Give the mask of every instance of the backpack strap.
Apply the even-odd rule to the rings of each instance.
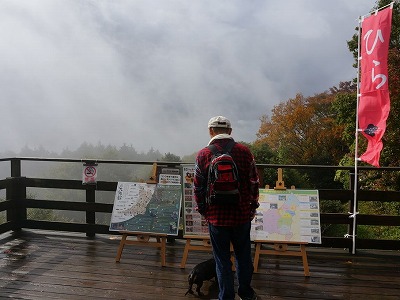
[[[214,154],[212,155],[216,155],[219,151],[219,149],[213,144],[209,145],[206,147]]]
[[[230,140],[227,144],[224,149],[225,153],[230,153],[232,149],[236,143],[234,140]]]
[[[218,153],[218,152],[225,153],[230,153],[232,149],[236,143],[235,141],[231,139],[226,145],[227,146],[223,147],[221,151],[213,144],[207,146],[207,147],[213,154],[214,155]]]

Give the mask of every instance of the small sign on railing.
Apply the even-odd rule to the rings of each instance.
[[[98,164],[93,162],[85,162],[83,165],[82,184],[96,184],[97,182],[97,168]]]

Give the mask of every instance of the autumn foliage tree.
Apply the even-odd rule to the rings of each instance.
[[[261,125],[257,135],[257,144],[267,144],[271,150],[275,152],[277,163],[288,164],[321,165],[336,165],[346,152],[348,152],[348,148],[342,143],[342,136],[343,126],[335,122],[335,115],[331,107],[336,95],[350,90],[354,90],[354,86],[350,83],[342,83],[337,87],[333,87],[329,91],[305,98],[302,94],[297,94],[295,98],[290,99],[277,105],[273,108],[271,117],[264,115],[261,118]],[[312,182],[314,178],[321,186],[321,171],[316,174],[308,173],[308,179]],[[332,182],[333,176],[325,180]]]
[[[301,94],[297,94],[296,97],[285,102],[280,103],[273,108],[271,117],[264,115],[261,118],[261,125],[257,135],[257,143],[264,143],[268,144],[270,148],[278,154],[278,163],[293,164],[336,164],[346,150],[341,146],[341,126],[336,124],[334,120],[335,116],[332,114],[331,105],[334,99],[334,94],[329,92],[325,92],[311,97],[305,97]]]

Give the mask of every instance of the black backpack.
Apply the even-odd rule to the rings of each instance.
[[[206,148],[209,148],[213,154],[208,171],[208,178],[206,202],[208,204],[223,205],[237,205],[240,201],[238,169],[230,153],[233,147],[236,143],[232,140],[226,145],[226,147],[220,151],[215,145],[210,145]]]

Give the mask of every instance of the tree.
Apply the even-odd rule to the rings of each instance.
[[[197,155],[197,152],[195,152],[189,155],[186,155],[182,157],[182,162],[189,163],[194,163]]]
[[[295,164],[331,164],[336,162],[343,156],[343,150],[340,142],[341,127],[335,124],[331,108],[331,104],[334,98],[334,94],[325,92],[314,96],[305,98],[302,94],[297,94],[295,98],[279,104],[273,108],[271,119],[266,115],[261,116],[261,125],[257,135],[257,143],[264,143],[268,144],[272,151],[277,152],[278,163]]]
[[[161,159],[161,161],[170,162],[181,162],[181,158],[178,156],[169,152],[165,154]]]
[[[380,164],[383,166],[400,166],[400,158],[398,154],[400,150],[398,139],[400,132],[400,102],[400,6],[399,1],[395,1],[393,8],[392,16],[391,39],[389,44],[388,67],[388,77],[391,107],[390,113],[387,122],[387,126],[385,134],[382,139],[384,147],[381,153]],[[354,157],[355,148],[354,144],[355,140],[352,136],[351,132],[355,133],[355,124],[356,104],[357,100],[356,95],[350,96],[343,98],[337,98],[334,105],[337,116],[338,114],[337,122],[344,127],[345,136],[343,140],[351,151],[342,157],[342,165],[353,165],[352,156]],[[390,174],[384,173],[380,175],[373,171],[362,174],[360,185],[361,188],[375,189],[387,189],[400,190],[400,175]],[[357,32],[347,44],[356,61],[358,56],[358,28],[356,28]],[[362,154],[366,147],[366,139],[360,136],[357,153]],[[386,6],[392,2],[391,0],[382,0],[377,2],[376,6],[371,10],[374,11],[379,8]],[[353,65],[357,68],[357,63]]]
[[[275,153],[271,150],[270,146],[266,143],[261,143],[263,142],[256,141],[255,143],[251,144],[250,144],[243,142],[239,142],[249,147],[254,156],[256,163],[261,164],[275,163],[276,161]]]
[[[296,97],[285,102],[280,103],[273,108],[271,117],[264,115],[261,118],[261,125],[257,135],[257,139],[256,144],[267,144],[272,151],[276,153],[275,158],[277,163],[292,164],[333,165],[337,164],[344,154],[348,152],[348,148],[341,142],[341,138],[343,126],[335,122],[335,115],[332,109],[332,104],[336,95],[354,90],[354,86],[350,83],[342,83],[337,87],[331,88],[329,92],[325,92],[309,97],[305,97],[301,94],[297,94]],[[320,187],[332,184],[333,175],[331,171],[326,172],[326,177],[321,176],[321,172],[309,171],[306,178],[302,177],[302,181],[306,181],[310,187],[318,183]]]

